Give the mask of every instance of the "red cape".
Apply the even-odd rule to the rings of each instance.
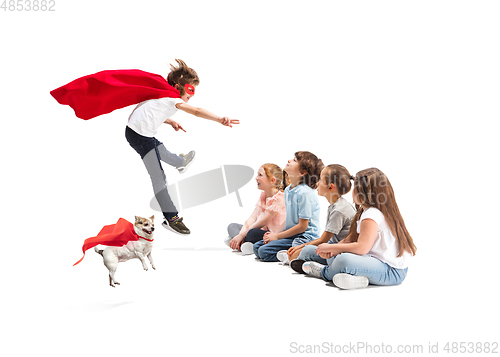
[[[169,84],[162,76],[155,74],[138,70],[108,70],[79,78],[65,85],[50,92],[50,93],[60,104],[67,105],[74,109],[76,116],[82,119],[87,120],[103,114],[109,113],[117,109],[151,99],[156,99],[165,97],[180,98],[180,92]]]
[[[137,234],[134,229],[134,225],[126,220],[120,217],[116,224],[105,226],[100,231],[97,236],[89,238],[85,240],[82,249],[84,254],[82,258],[73,265],[74,266],[80,263],[84,258],[86,250],[87,250],[100,244],[110,246],[115,246],[120,247],[127,244],[130,241],[138,241],[140,237]]]

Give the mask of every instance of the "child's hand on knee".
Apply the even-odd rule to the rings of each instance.
[[[230,248],[234,249],[235,250],[239,250],[242,243],[244,239],[244,237],[238,235],[232,239],[229,243]]]
[[[278,239],[276,234],[274,233],[269,232],[265,234],[263,238],[265,244],[269,243],[271,241],[277,240]]]
[[[301,251],[306,244],[301,244],[301,245],[289,248],[287,252],[289,259],[295,254]]]
[[[316,250],[316,253],[321,257],[324,259],[328,259],[332,257],[333,257],[333,253],[329,252],[328,249],[330,245],[326,243],[321,243]]]

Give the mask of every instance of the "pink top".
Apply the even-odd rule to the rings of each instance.
[[[272,219],[267,225],[261,228],[261,229],[269,231],[273,233],[278,233],[284,231],[285,225],[286,213],[284,193],[280,191],[271,197],[267,198],[266,194],[262,191],[261,195],[256,205],[256,210],[258,213],[257,220],[261,218],[265,213],[267,211],[272,211],[276,212],[275,216]]]

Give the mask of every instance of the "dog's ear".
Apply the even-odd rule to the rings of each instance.
[[[154,221],[154,215],[149,218],[151,219],[149,220]]]
[[[135,217],[135,222],[139,221],[140,217],[136,216]]]

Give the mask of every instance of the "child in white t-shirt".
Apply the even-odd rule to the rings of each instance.
[[[190,68],[181,60],[177,59],[178,67],[171,66],[171,71],[166,79],[169,84],[179,90],[181,98],[164,98],[148,100],[138,104],[130,116],[126,130],[126,139],[141,157],[151,178],[155,196],[161,208],[165,218],[164,227],[180,234],[189,234],[190,232],[183,222],[183,218],[178,217],[178,212],[169,195],[166,183],[166,177],[161,165],[161,161],[177,168],[182,174],[194,158],[195,153],[192,151],[186,155],[177,155],[168,151],[163,144],[154,137],[163,123],[171,125],[175,131],[184,130],[180,124],[169,118],[179,109],[195,116],[218,122],[225,126],[232,127],[233,124],[239,124],[238,120],[217,116],[202,108],[197,108],[187,104],[195,93],[195,88],[199,83],[199,78],[196,72]]]
[[[354,179],[353,199],[358,208],[347,237],[337,244],[320,244],[315,252],[321,257],[327,260],[327,266],[314,262],[305,262],[302,267],[305,273],[331,281],[340,288],[344,289],[363,288],[369,284],[380,285],[398,285],[406,278],[410,257],[416,253],[416,248],[410,235],[407,230],[397,205],[392,187],[387,177],[379,170],[375,168],[359,171]]]

